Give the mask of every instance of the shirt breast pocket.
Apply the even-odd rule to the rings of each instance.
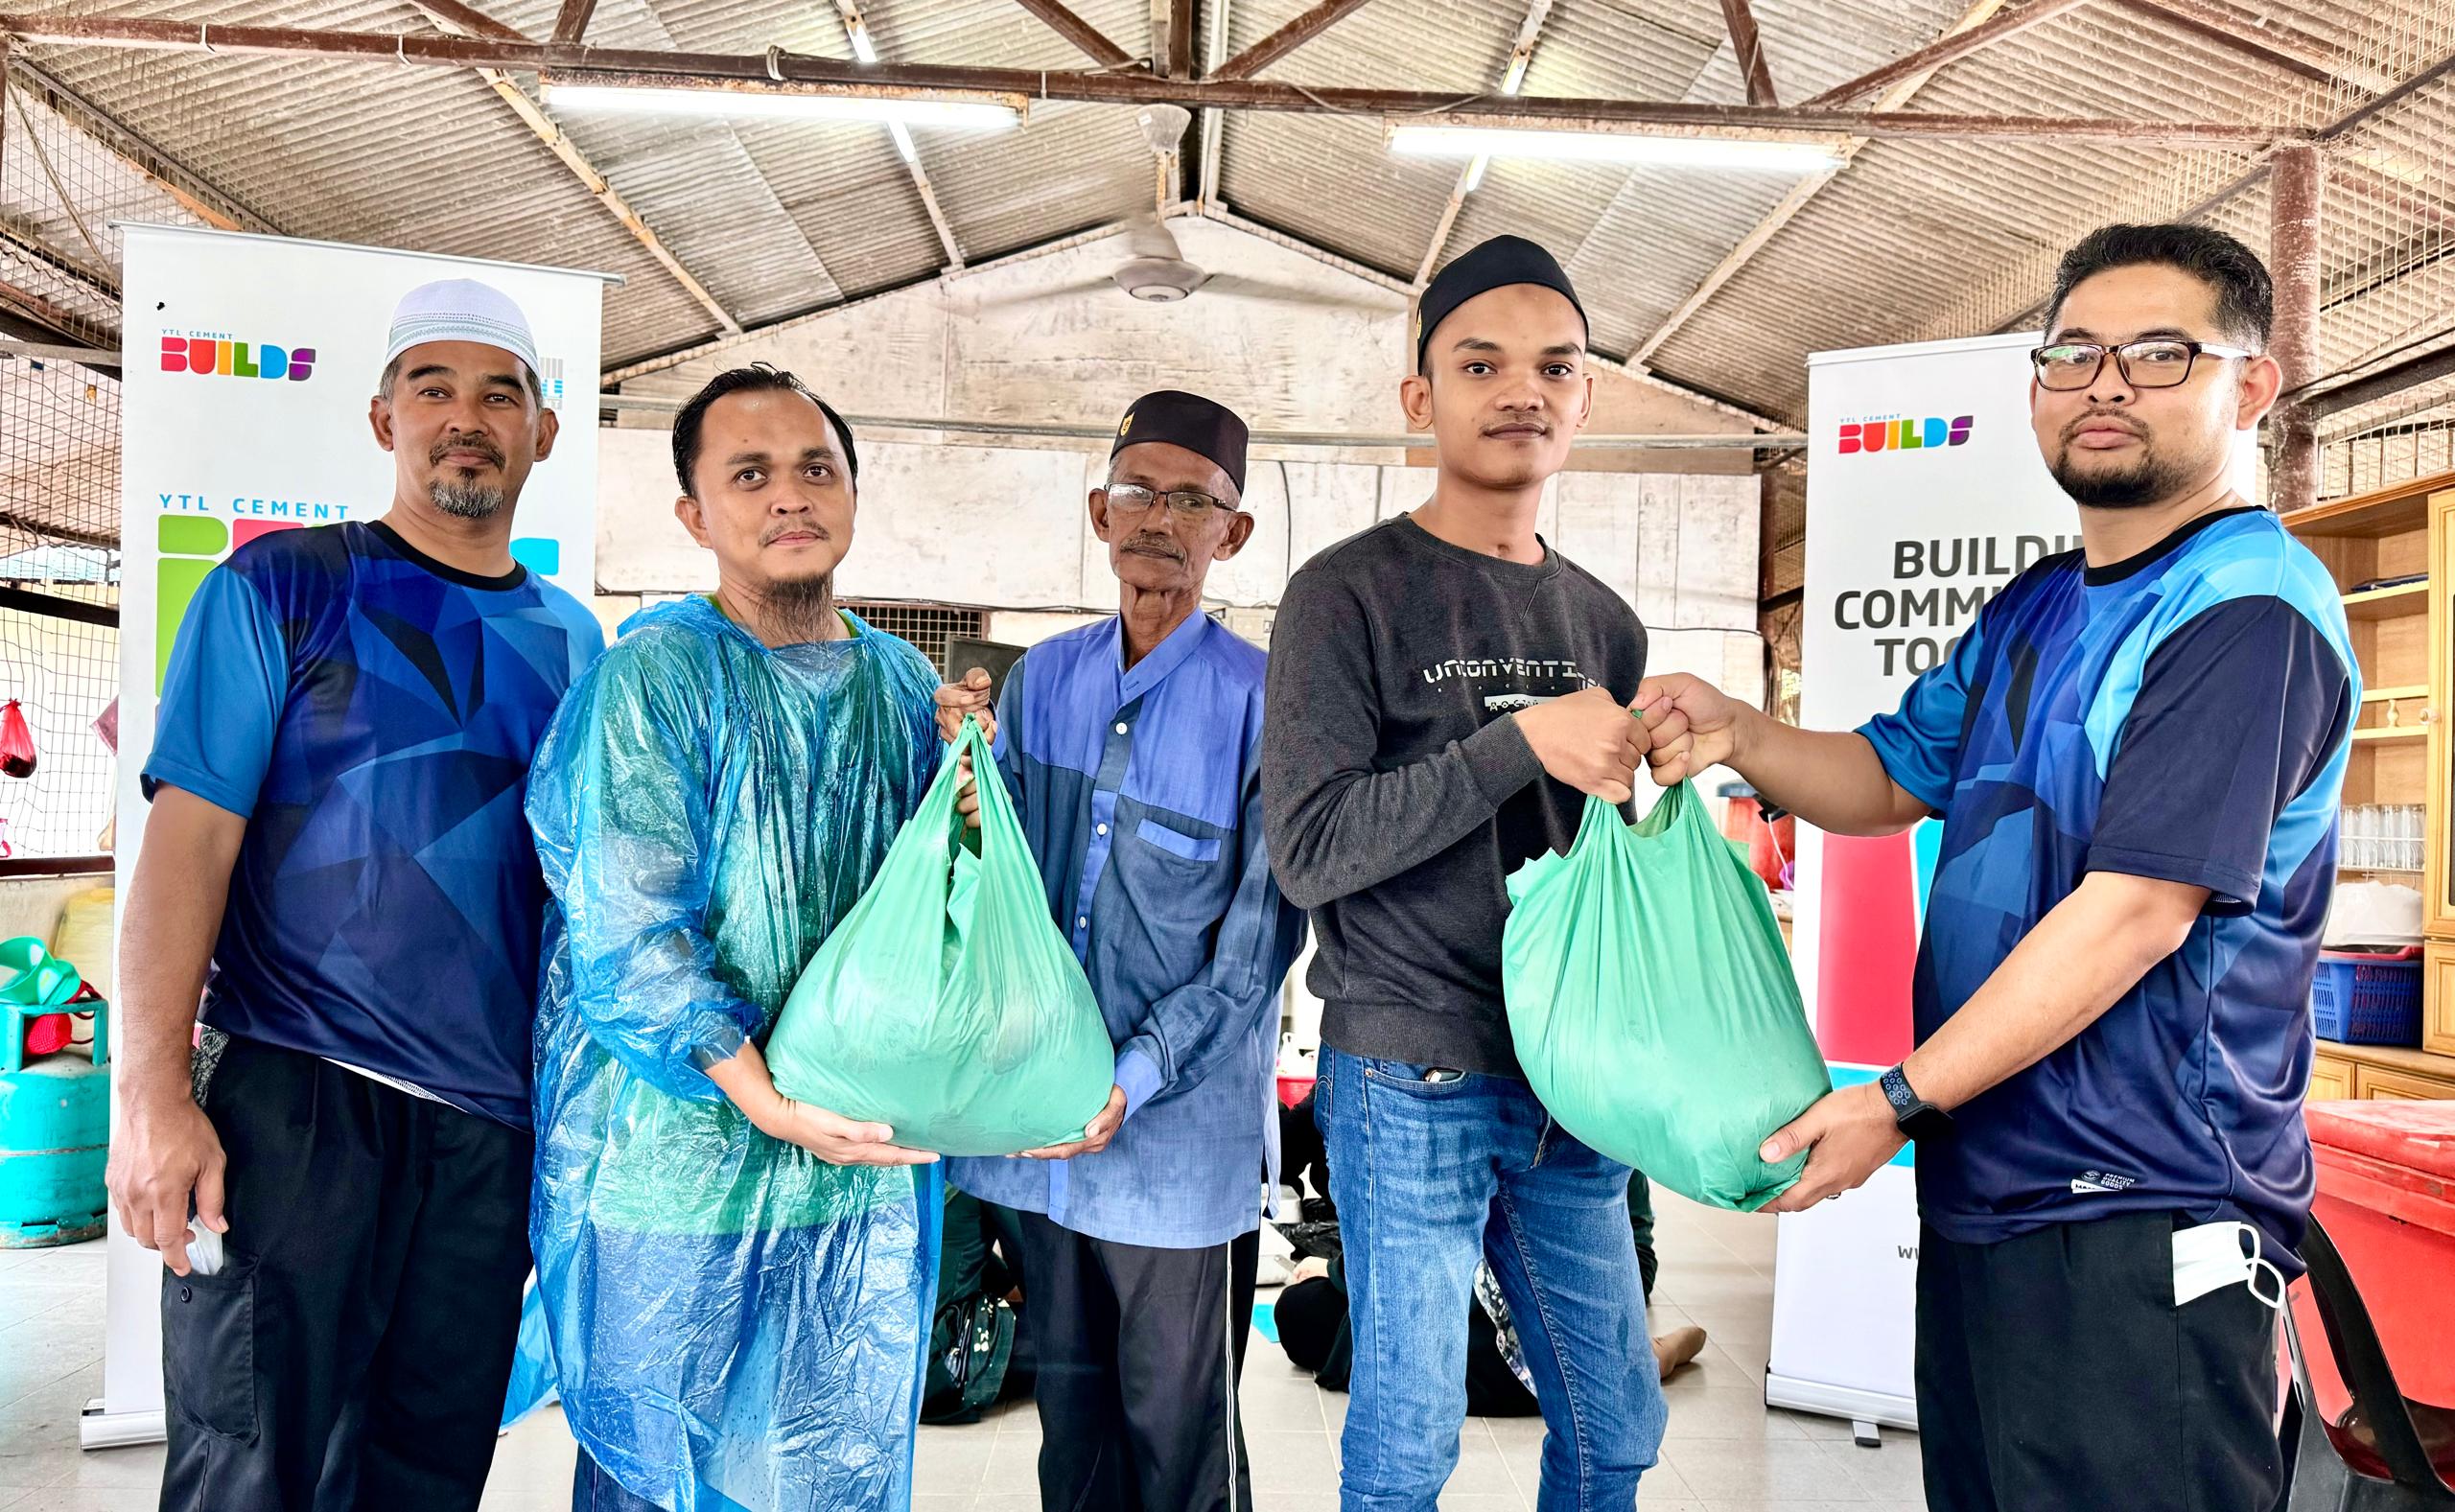
[[[1163,851],[1188,862],[1204,863],[1215,861],[1220,856],[1221,843],[1217,837],[1202,838],[1187,835],[1150,819],[1143,819],[1136,828],[1138,838]]]

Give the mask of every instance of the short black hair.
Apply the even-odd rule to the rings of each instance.
[[[380,376],[378,397],[388,401],[401,372],[406,353],[394,357],[386,365]],[[543,407],[542,384],[538,376],[524,361],[518,364],[530,397]]]
[[[848,477],[857,484],[858,463],[853,432],[841,415],[792,373],[762,361],[720,372],[682,405],[675,416],[672,431],[672,451],[678,480],[685,496],[696,498],[692,473],[699,454],[705,412],[717,399],[742,392],[776,391],[798,393],[815,404],[833,430],[841,445]]]
[[[2188,223],[2112,224],[2094,231],[2065,254],[2059,265],[2046,317],[2046,331],[2052,333],[2064,305],[2077,284],[2098,273],[2126,267],[2160,266],[2178,268],[2208,284],[2216,294],[2215,320],[2223,335],[2256,351],[2264,351],[2273,328],[2274,291],[2272,277],[2260,258],[2237,238],[2209,227]]]

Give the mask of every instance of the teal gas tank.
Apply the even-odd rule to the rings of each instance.
[[[107,1061],[107,1004],[94,995],[61,1002],[57,984],[45,979],[41,991],[0,991],[0,1249],[63,1244],[101,1236],[108,1208],[105,1181],[109,1126],[109,1069]],[[90,1017],[93,1033],[90,1047],[76,1045],[28,1060],[24,1052],[32,1021],[62,1012]],[[64,986],[75,991],[76,976],[70,967]],[[10,1001],[17,996],[36,998],[35,1002]]]

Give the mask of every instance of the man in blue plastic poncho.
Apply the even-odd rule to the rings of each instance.
[[[531,1232],[567,1417],[580,1447],[574,1505],[702,1512],[867,1512],[906,1506],[942,1188],[930,1155],[894,1146],[891,1130],[787,1101],[775,1090],[759,1048],[799,973],[865,888],[934,771],[933,669],[916,650],[836,609],[831,577],[853,539],[856,459],[843,422],[791,375],[758,366],[722,373],[676,414],[678,518],[717,559],[717,593],[646,610],[570,694],[539,753],[527,805],[554,903],[537,1035],[537,1183]]]

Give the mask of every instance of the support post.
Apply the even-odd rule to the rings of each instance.
[[[2270,350],[2282,368],[2284,399],[2273,418],[2274,436],[2269,462],[2272,507],[2282,515],[2316,503],[2319,489],[2317,418],[2299,391],[2317,376],[2324,159],[2315,145],[2293,145],[2280,151],[2273,161],[2270,258],[2275,289],[2275,317]]]

